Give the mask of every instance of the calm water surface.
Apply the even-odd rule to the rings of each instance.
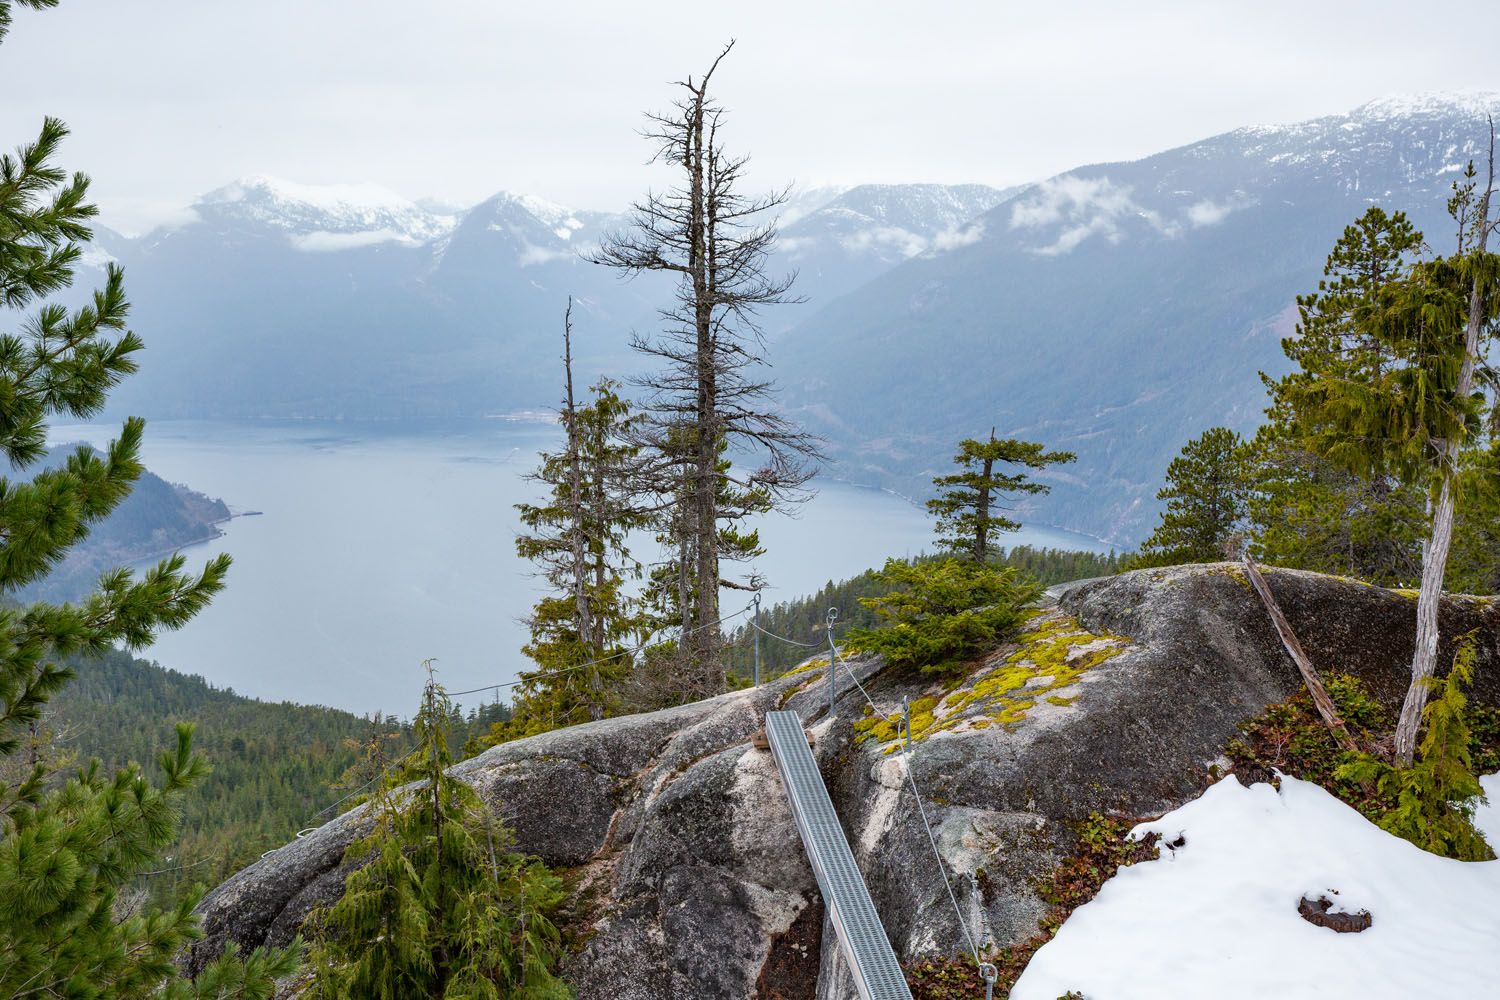
[[[513,680],[522,667],[523,616],[539,593],[537,583],[514,553],[515,503],[535,498],[535,486],[524,481],[539,449],[555,445],[557,432],[549,425],[492,420],[410,427],[365,424],[154,422],[146,428],[146,466],[163,477],[224,499],[234,510],[263,512],[231,520],[222,539],[186,550],[191,566],[222,550],[235,558],[227,589],[182,631],[165,634],[144,656],[254,697],[331,705],[359,712],[411,713],[420,695],[422,658],[437,657],[440,678],[452,691]],[[760,527],[767,554],[754,567],[771,582],[765,603],[794,598],[897,556],[916,554],[929,545],[932,527],[924,512],[887,493],[825,481],[797,518],[765,517]],[[1060,531],[1025,528],[1012,542],[1098,549],[1096,540]],[[55,427],[53,440],[104,443],[119,430],[114,424]],[[726,594],[725,610],[738,610],[745,596]]]

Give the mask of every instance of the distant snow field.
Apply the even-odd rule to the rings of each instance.
[[[1174,850],[1162,846],[1160,859],[1122,869],[1093,901],[1075,911],[1053,940],[1038,951],[1010,995],[1015,1000],[1052,1000],[1073,989],[1091,1000],[1263,1000],[1500,997],[1500,862],[1466,863],[1433,856],[1383,831],[1315,784],[1285,777],[1279,792],[1266,783],[1245,787],[1230,775],[1192,802],[1136,830],[1161,833],[1163,845],[1182,835],[1186,843]],[[1326,895],[1346,911],[1369,910],[1374,924],[1361,933],[1340,933],[1303,921],[1296,909],[1302,895]],[[1489,802],[1476,813],[1476,823],[1492,845],[1500,844],[1500,778],[1499,773],[1482,779]]]

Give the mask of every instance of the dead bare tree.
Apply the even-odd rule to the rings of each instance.
[[[674,298],[661,312],[662,328],[655,336],[632,335],[632,347],[662,367],[637,381],[645,396],[647,443],[655,460],[651,484],[670,512],[666,544],[677,577],[675,590],[684,648],[706,694],[722,690],[719,590],[721,586],[756,586],[720,577],[721,560],[758,551],[754,533],[740,533],[735,525],[750,513],[803,500],[812,462],[820,458],[816,441],[774,409],[774,384],[765,377],[765,342],[755,316],[763,306],[796,301],[789,293],[795,276],[771,277],[766,266],[777,235],[772,211],[785,201],[785,191],[758,198],[741,194],[748,158],[726,154],[719,136],[725,110],[709,95],[712,75],[734,46],[731,41],[697,82],[691,77],[676,84],[684,92],[669,112],[649,114],[645,137],[655,145],[652,162],[670,165],[678,174],[665,193],[651,192],[633,206],[633,228],[607,237],[591,259],[630,276],[661,270],[677,276]],[[742,453],[756,454],[761,464],[748,476],[735,475],[727,456]]]

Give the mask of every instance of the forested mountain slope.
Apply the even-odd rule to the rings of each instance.
[[[17,600],[79,601],[93,590],[101,573],[114,568],[167,556],[176,549],[216,538],[221,533],[218,525],[233,516],[225,501],[210,497],[182,484],[170,483],[148,470],[141,474],[128,497],[105,519],[92,527],[86,539],[71,549],[65,558],[45,577],[15,591]],[[54,446],[43,461],[42,466],[58,465],[77,449],[76,443]]]
[[[361,745],[378,735],[391,760],[410,746],[410,729],[403,721],[371,719],[328,707],[259,701],[209,684],[203,677],[175,671],[116,650],[97,658],[77,657],[68,662],[76,678],[52,698],[35,736],[46,749],[80,765],[97,756],[110,769],[138,761],[151,773],[159,754],[175,744],[174,726],[183,721],[195,723],[194,745],[213,768],[208,777],[185,796],[178,838],[169,863],[145,887],[163,892],[175,884],[211,883],[244,866],[304,827],[325,821],[341,810],[331,805],[355,789],[340,780],[362,757]],[[507,714],[494,705],[472,709],[452,720],[456,745]],[[413,691],[413,709],[420,692]]]

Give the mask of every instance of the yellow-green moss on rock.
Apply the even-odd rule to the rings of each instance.
[[[779,678],[799,675],[818,670],[827,670],[830,661],[827,656],[809,660],[777,676]]]
[[[1013,650],[993,656],[971,681],[938,695],[911,702],[911,739],[918,742],[938,732],[964,728],[983,729],[999,724],[1011,729],[1023,720],[1040,699],[1063,708],[1076,700],[1058,693],[1074,685],[1082,674],[1125,651],[1130,640],[1110,633],[1093,633],[1083,628],[1075,619],[1059,611],[1039,611],[1031,618]],[[885,716],[869,714],[854,723],[857,742],[876,741],[888,754],[897,750],[901,712]]]

